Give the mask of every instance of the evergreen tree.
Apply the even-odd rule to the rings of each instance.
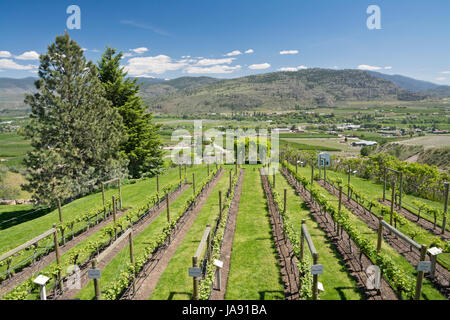
[[[28,184],[23,187],[33,193],[33,197],[41,203],[50,204],[59,199],[73,198],[90,192],[99,182],[126,174],[127,161],[119,147],[125,138],[121,116],[105,97],[105,91],[99,79],[96,66],[91,62],[87,62],[79,45],[66,34],[57,36],[55,42],[50,45],[46,54],[40,56],[39,79],[36,83],[37,93],[26,96],[25,101],[31,108],[31,120],[23,132],[31,140],[32,150],[25,161],[28,172]]]
[[[123,56],[121,52],[117,53],[115,49],[107,47],[98,64],[99,74],[100,81],[104,84],[105,90],[105,96],[119,112],[122,117],[126,132],[127,140],[121,144],[121,150],[127,155],[129,162],[128,169],[129,173],[133,178],[137,178],[141,177],[145,174],[154,174],[162,164],[162,154],[160,137],[158,133],[160,125],[152,124],[152,114],[145,112],[146,108],[139,94],[140,85],[137,83],[137,79],[132,79],[126,78],[127,74],[120,65],[120,61]]]

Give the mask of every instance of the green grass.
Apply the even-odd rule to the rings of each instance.
[[[343,261],[331,242],[327,238],[325,233],[314,219],[300,196],[297,195],[294,190],[280,173],[276,173],[276,186],[275,190],[282,196],[285,188],[287,191],[287,212],[290,221],[294,224],[294,227],[300,235],[301,225],[301,221],[305,218],[308,230],[319,254],[319,263],[324,265],[324,273],[319,276],[319,281],[323,283],[325,291],[320,293],[320,300],[361,300],[363,297],[355,281],[350,276]],[[305,254],[309,254],[309,250],[305,250]]]
[[[61,263],[63,266],[68,264],[70,257],[72,252],[76,252],[85,247],[90,243],[98,241],[101,237],[102,230],[103,230],[113,223],[111,222],[103,228],[94,234],[89,237],[85,239],[74,247],[66,252],[61,256]],[[165,185],[178,181],[178,168],[170,169],[167,174],[160,177],[160,185],[161,189]],[[195,167],[188,169],[188,177],[191,176],[192,172],[195,172],[196,177],[197,181],[203,181],[207,176],[207,169],[203,166],[195,166]],[[152,178],[151,181],[153,181],[153,189],[147,193],[146,192],[137,194],[135,201],[136,201],[135,205],[137,206],[145,200],[145,198],[153,193],[156,193],[156,178]],[[56,262],[54,260],[53,262],[41,270],[41,272],[48,271],[54,266]],[[192,193],[192,189],[191,189],[184,192],[183,195],[186,199],[190,197]],[[28,299],[38,299],[38,293],[34,292],[28,296]],[[183,207],[184,201],[178,205]],[[164,218],[161,223],[164,227]],[[193,181],[189,178],[188,181],[190,183]],[[81,257],[79,262],[83,262]],[[165,215],[161,215],[158,219],[162,217]],[[155,220],[150,226],[152,226]],[[65,271],[63,270],[63,276]],[[102,277],[103,280],[103,274]]]
[[[382,250],[393,259],[392,260],[408,274],[415,279],[417,275],[416,269],[399,253],[384,241],[383,242]],[[377,243],[377,232],[369,228],[367,224],[356,216],[350,211],[343,206],[341,209],[349,213],[349,216],[352,223],[360,232],[367,239],[376,247]],[[425,279],[423,283],[422,298],[426,300],[440,300],[445,299],[438,290],[434,288],[430,281]],[[311,169],[307,167],[299,167],[298,172],[309,179]],[[323,195],[330,201],[335,201],[338,199],[322,187],[320,187],[323,191]]]
[[[246,170],[245,174],[237,219],[236,231],[234,236],[230,270],[226,292],[225,300],[284,300],[284,291],[270,224],[267,205],[261,183],[259,171],[259,166],[246,166]]]
[[[152,237],[158,235],[163,229],[167,221],[167,217],[164,210],[152,223],[133,239],[134,253],[135,256],[139,256],[145,249],[145,248]],[[129,260],[129,245],[127,245],[120,253],[116,255],[108,265],[102,270],[101,289],[114,281],[118,274],[126,268],[126,264]],[[171,217],[175,218],[183,213],[182,211],[186,202],[192,195],[192,188],[189,188],[178,198],[170,204],[170,209]],[[94,291],[93,282],[91,281],[80,291],[76,297],[82,300],[90,300],[94,298]],[[205,167],[201,172],[196,171],[196,178],[198,175],[198,182],[202,181],[207,178],[207,172]]]
[[[53,210],[45,215],[34,219],[28,220],[4,230],[0,234],[0,253],[6,252],[11,249],[16,247],[23,243],[52,228],[53,224],[59,222],[58,210]],[[156,192],[156,177],[151,179],[143,180],[133,184],[123,185],[121,189],[124,209],[136,206],[142,200],[143,196]],[[62,207],[63,219],[67,221],[73,219],[78,215],[82,214],[94,208],[102,205],[102,193],[98,192],[74,201]],[[167,174],[162,175],[160,179],[160,185],[163,186],[178,179],[178,168],[169,169]],[[108,199],[113,195],[117,193],[117,188],[105,189],[105,198]]]
[[[156,300],[188,300],[192,298],[192,292],[193,288],[192,277],[188,276],[187,268],[192,265],[192,257],[196,251],[206,227],[208,224],[214,228],[215,223],[219,213],[218,196],[220,190],[224,196],[229,185],[228,174],[229,173],[225,172],[200,211],[194,222],[166,268],[160,278],[155,289],[149,299]]]
[[[339,149],[321,145],[307,144],[296,142],[296,141],[280,139],[280,146],[284,146],[289,145],[287,146],[293,147],[300,150],[314,150],[323,151],[338,152],[342,150],[340,149]],[[320,142],[319,139],[318,142]]]
[[[372,181],[352,176],[351,179],[351,183],[357,192],[362,193],[368,198],[375,201],[382,198],[383,186]],[[418,231],[421,233],[413,239],[417,242],[425,244],[429,247],[433,243],[436,236],[413,222],[407,220],[407,225],[402,227],[398,226],[400,230],[407,235],[414,231]],[[411,195],[403,194],[402,201],[404,205],[413,206],[412,202],[415,200],[417,201],[421,201],[428,204],[433,207],[442,209],[443,205],[438,202],[419,198]],[[347,186],[347,178],[345,174],[335,172],[328,170],[327,173],[327,177],[332,179],[341,178],[344,180],[344,186]],[[450,268],[450,253],[443,253],[438,256],[438,259],[447,269]],[[420,216],[430,221],[433,221],[433,217],[429,214],[423,212]],[[386,198],[390,199],[391,192],[386,190]],[[438,224],[442,226],[442,223]]]

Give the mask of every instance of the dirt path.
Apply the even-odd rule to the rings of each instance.
[[[391,233],[385,231],[383,236],[386,242],[405,258],[414,267],[418,265],[420,258],[420,251],[414,247],[411,247],[402,240]],[[342,204],[356,216],[363,221],[373,230],[378,230],[379,221],[377,217],[362,206],[360,205],[354,200],[344,195],[342,198]],[[435,287],[437,289],[448,299],[450,299],[450,271],[445,268],[438,262],[436,265],[436,271],[435,278],[432,280],[427,272],[425,275]],[[331,184],[320,181],[319,184],[334,195],[339,196],[339,191],[334,187]]]
[[[369,258],[361,252],[357,245],[352,240],[344,229],[340,235],[330,214],[325,211],[321,211],[317,202],[311,199],[310,192],[303,187],[286,169],[281,168],[280,171],[290,184],[302,198],[321,229],[326,233],[327,237],[339,253],[347,268],[351,277],[355,280],[358,286],[368,300],[398,300],[396,293],[386,280],[382,277],[380,292],[368,289],[367,282],[370,276],[366,271],[368,267],[373,265]]]
[[[437,236],[442,238],[445,242],[450,240],[450,231],[446,229],[444,234],[441,233],[442,229],[442,227],[436,226],[436,228],[434,228],[434,223],[431,222],[427,220],[422,217],[422,218],[418,220],[418,216],[410,211],[403,207],[402,206],[401,210],[396,209],[394,210],[400,213],[407,219],[423,228],[429,232]],[[386,199],[384,202],[380,198],[379,202],[387,206],[390,206],[391,204],[390,200]]]
[[[47,255],[42,257],[33,265],[28,266],[23,269],[15,274],[12,278],[6,280],[1,283],[0,293],[0,297],[10,291],[23,282],[27,280],[40,271],[55,260],[56,256],[55,251],[53,251]],[[88,230],[82,233],[70,240],[66,242],[66,244],[60,247],[60,256],[74,247],[103,228],[113,220],[113,214],[111,214],[106,219],[92,227]],[[118,218],[128,211],[118,211],[116,217]]]
[[[188,209],[179,220],[175,229],[170,236],[168,240],[152,255],[147,263],[143,268],[136,278],[136,293],[130,297],[130,290],[128,289],[121,299],[148,300],[156,286],[160,278],[180,244],[182,243],[187,233],[207,199],[222,176],[224,172],[223,168],[203,190],[196,200],[193,206]]]
[[[141,233],[147,227],[165,210],[166,206],[166,200],[159,204],[154,207],[140,220],[133,226],[133,235],[134,237]],[[108,265],[112,261],[116,255],[122,251],[122,250],[128,243],[127,241],[123,241],[115,247],[98,265],[97,269],[102,269]],[[91,268],[90,260],[86,260],[80,267],[81,275],[81,288],[84,288],[89,282],[87,270]],[[71,299],[76,296],[81,289],[74,289],[72,290],[66,290],[62,296],[58,296],[57,299],[62,300]],[[169,195],[170,202],[174,201],[185,191],[189,188],[189,185],[183,185],[182,187]]]
[[[295,255],[289,240],[285,235],[283,221],[279,209],[275,204],[271,188],[266,175],[261,174],[262,182],[268,205],[270,219],[274,240],[278,254],[278,260],[280,265],[280,269],[284,286],[284,293],[287,300],[300,300],[300,274],[297,266],[298,260]]]
[[[239,205],[242,192],[242,186],[244,178],[245,173],[245,169],[241,169],[239,178],[235,188],[235,194],[231,204],[224,232],[224,236],[222,244],[220,259],[223,263],[223,267],[221,271],[221,290],[213,289],[211,295],[210,300],[225,300],[225,297],[228,280],[231,264],[232,247],[233,243],[234,235],[236,227],[237,217],[239,209]]]

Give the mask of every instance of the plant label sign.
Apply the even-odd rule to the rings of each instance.
[[[311,268],[311,274],[314,275],[318,275],[323,274],[323,265],[319,264],[317,265],[312,265]]]
[[[101,270],[97,269],[89,269],[88,272],[88,278],[91,279],[100,279],[101,277]]]
[[[417,271],[422,272],[430,272],[431,270],[431,261],[420,261],[417,267]]]
[[[202,273],[202,269],[199,267],[193,267],[189,268],[189,276],[192,277],[201,277]]]
[[[330,165],[330,155],[326,153],[320,153],[318,156],[318,167],[329,167]]]

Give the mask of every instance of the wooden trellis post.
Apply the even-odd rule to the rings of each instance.
[[[187,183],[187,167],[186,163],[184,167],[185,171],[185,183]]]
[[[166,202],[167,216],[167,220],[170,224],[170,204],[169,195],[170,194],[166,193]]]
[[[275,168],[273,168],[273,186],[275,189],[276,185],[276,179]]]
[[[199,294],[198,289],[199,281],[197,277],[193,277],[193,300],[198,300],[199,298]],[[194,256],[192,259],[192,264],[193,268],[197,268],[198,266],[198,260],[197,256]]]
[[[219,191],[219,221],[221,221],[222,217],[222,191]]]
[[[347,182],[348,190],[348,198],[350,198],[350,190],[351,174],[351,166],[349,163],[348,168],[348,184]]]
[[[131,275],[132,279],[131,278],[132,283],[133,297],[136,291],[135,282],[136,275],[135,264],[134,256],[133,239],[133,233],[132,229],[130,229],[129,238],[130,257],[130,261],[133,268],[133,274]]]
[[[100,287],[99,279],[96,278],[92,280],[94,280],[94,284],[95,298],[97,300],[101,300],[101,296]],[[97,260],[98,259],[94,258],[91,265],[93,270],[96,270],[97,268]]]
[[[119,200],[119,207],[121,211],[123,209],[122,205],[122,201],[121,186],[121,180],[122,179],[118,178],[118,184]]]
[[[393,220],[394,203],[395,201],[395,181],[393,181],[391,185],[392,192],[391,196],[391,200],[390,215],[390,223],[392,226]]]
[[[230,170],[229,173],[229,194],[231,194],[232,182],[232,170]]]
[[[117,239],[117,235],[116,220],[116,203],[115,198],[116,197],[112,196],[113,210],[113,221],[114,233],[114,237],[115,241]]]
[[[105,196],[104,183],[102,182],[101,186],[102,184],[102,198],[103,206],[105,206]]]
[[[423,282],[424,275],[424,271],[418,271],[417,278],[415,296],[415,300],[420,300]],[[425,261],[427,249],[427,246],[422,244],[420,252],[421,256],[420,257],[420,261]]]
[[[387,179],[387,170],[388,169],[384,168],[384,176],[383,191],[383,203],[386,199],[386,195]]]
[[[399,191],[399,199],[398,208],[401,209],[402,207],[402,201],[403,185],[403,172],[400,172]]]
[[[195,173],[192,173],[193,185],[193,193],[195,196]]]
[[[312,163],[311,166],[311,188],[310,197],[311,201],[313,200],[313,196],[312,192],[313,188],[314,176],[314,163]]]
[[[160,191],[159,184],[159,175],[157,175],[156,178],[157,188],[157,190],[158,196]]]
[[[378,235],[377,246],[377,254],[380,254],[381,252],[382,245],[383,233],[383,227],[382,220],[383,222],[383,217],[379,217]]]
[[[63,223],[63,219],[61,205],[60,199],[58,199],[58,209],[59,217],[59,221],[62,226]],[[61,229],[61,233],[63,244],[64,246],[65,242],[64,230],[62,227]]]
[[[284,189],[284,205],[283,212],[286,213],[287,211],[287,189]]]
[[[179,169],[179,178],[181,182],[182,177],[181,168],[181,164],[178,165]]]
[[[443,234],[445,233],[446,227],[447,221],[446,223],[447,217],[448,207],[449,189],[449,183],[447,182],[444,183],[445,188],[444,195],[444,203],[443,218],[442,229],[441,233]]]
[[[58,232],[56,226],[56,224],[54,224],[53,227],[55,229],[54,232],[54,241],[55,251],[57,266],[61,268],[60,255],[58,239]],[[58,272],[58,280],[57,278],[59,288],[62,292],[63,290],[62,273],[60,269]]]
[[[317,300],[318,298],[318,274],[313,274],[313,300]],[[313,252],[313,263],[314,265],[318,265],[319,256],[318,252]]]
[[[209,162],[207,165],[207,169],[208,177],[210,175],[210,171]]]

